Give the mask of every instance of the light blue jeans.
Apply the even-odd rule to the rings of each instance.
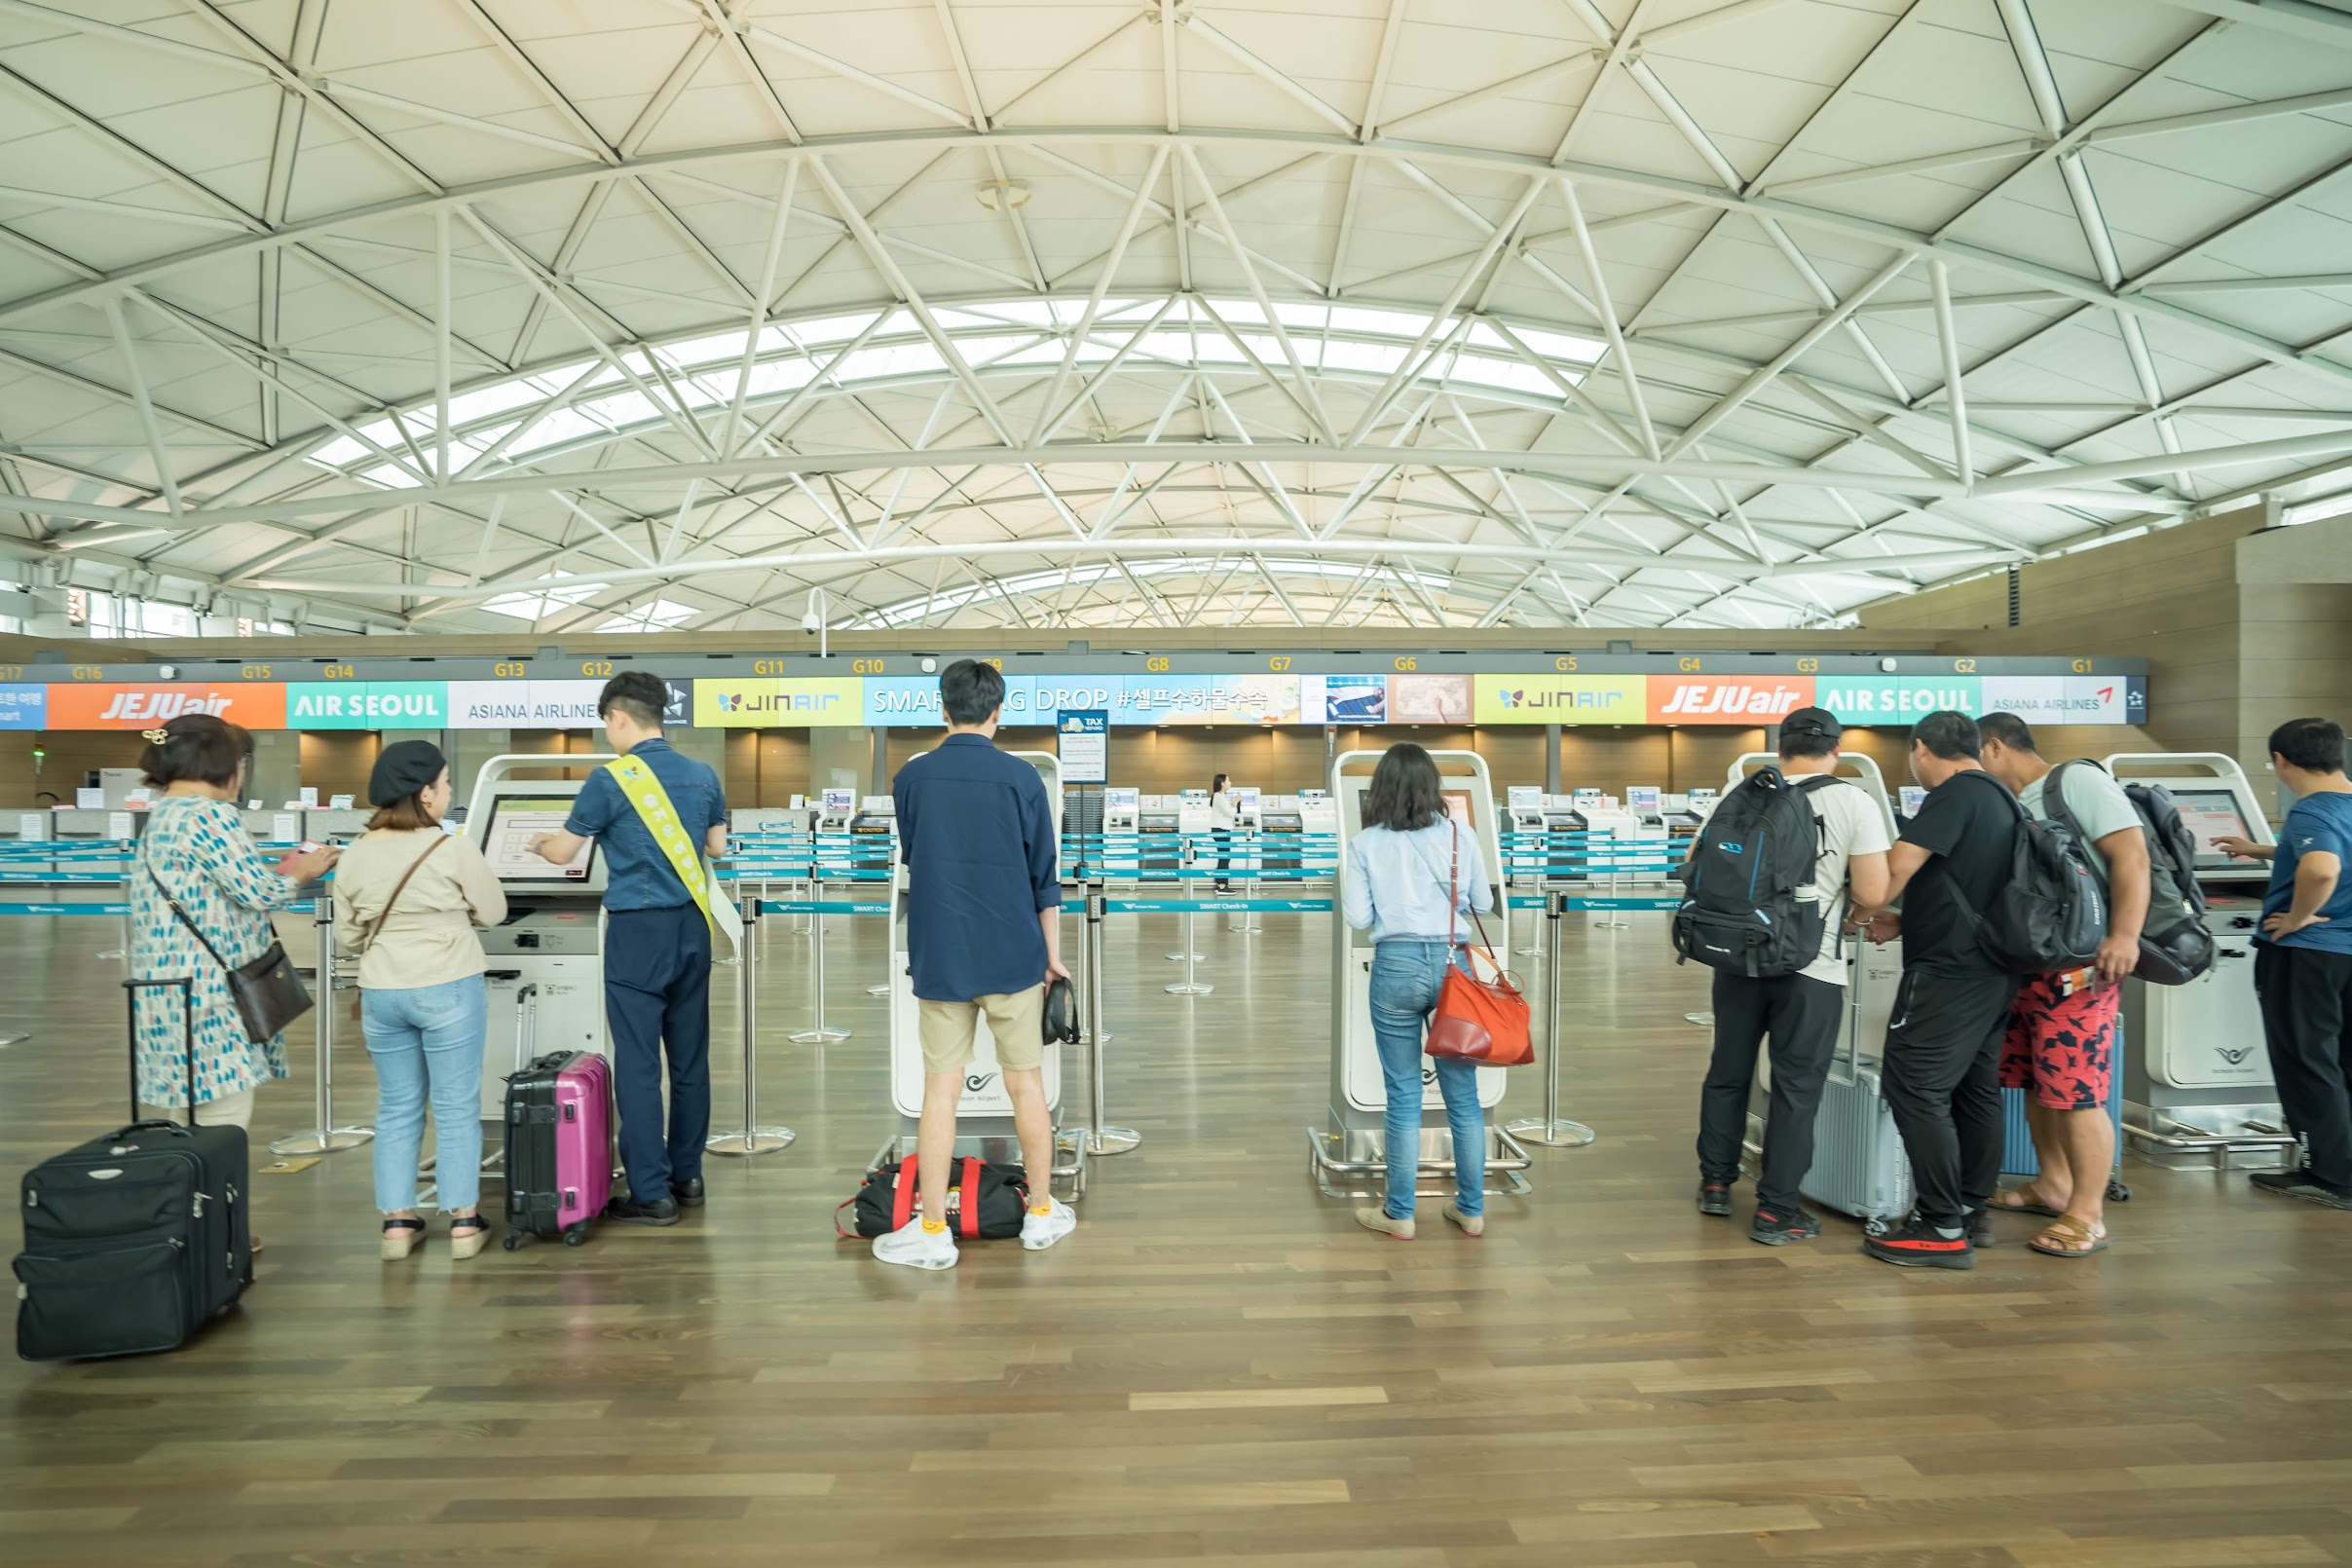
[[[478,1202],[482,1143],[480,1084],[487,1015],[487,981],[478,974],[439,985],[410,989],[368,989],[361,990],[363,1031],[380,1086],[373,1143],[373,1170],[378,1209],[387,1213],[416,1208],[418,1170],[429,1089],[436,1131],[435,1177],[439,1206],[445,1213],[472,1209]]]
[[[1412,1218],[1424,1091],[1422,1064],[1427,1021],[1437,999],[1448,958],[1466,968],[1459,952],[1440,941],[1390,940],[1377,944],[1370,971],[1369,1009],[1385,1082],[1386,1214],[1393,1219]],[[1482,1214],[1485,1139],[1475,1064],[1457,1059],[1432,1059],[1451,1133],[1457,1178],[1456,1208],[1467,1217]]]

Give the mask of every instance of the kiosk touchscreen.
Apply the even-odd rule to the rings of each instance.
[[[1370,1021],[1369,990],[1373,948],[1368,931],[1356,931],[1334,914],[1329,1124],[1309,1129],[1313,1170],[1326,1197],[1378,1195],[1385,1182],[1385,1087]],[[1483,916],[1484,933],[1498,954],[1511,952],[1510,912],[1505,898],[1500,825],[1486,762],[1475,752],[1440,750],[1430,753],[1443,778],[1441,793],[1453,820],[1467,830],[1465,848],[1479,854],[1497,908]],[[1527,1152],[1490,1115],[1507,1089],[1508,1070],[1482,1067],[1477,1074],[1479,1104],[1488,1114],[1486,1167],[1489,1190],[1526,1191]],[[1342,754],[1332,762],[1332,789],[1338,801],[1338,892],[1344,900],[1348,842],[1363,827],[1363,798],[1382,753],[1358,750]],[[1454,1168],[1451,1140],[1433,1064],[1424,1057],[1419,1177],[1450,1189]]]
[[[919,1012],[910,970],[907,895],[911,880],[921,873],[896,864],[889,887],[889,1054],[891,1101],[900,1120],[899,1129],[876,1157],[876,1166],[913,1151],[922,1104],[924,1078],[919,1032]],[[957,1109],[958,1153],[1018,1163],[1021,1158],[1009,1098],[986,1016],[977,1022],[974,1058]],[[1059,759],[1051,752],[1007,752],[1034,765],[1042,778],[1052,812],[1055,842],[1061,842],[1063,796]],[[1049,1044],[1043,1055],[1042,1077],[1048,1108],[1058,1124],[1063,1074],[1062,1048]],[[1083,1188],[1076,1176],[1080,1164],[1056,1169],[1055,1176],[1073,1177],[1072,1187]],[[1065,950],[1063,961],[1077,973],[1076,954]]]
[[[489,1001],[481,1082],[482,1118],[503,1121],[505,1076],[539,1056],[559,1050],[610,1054],[602,981],[602,898],[607,886],[601,846],[591,839],[567,866],[557,867],[527,849],[532,837],[564,828],[582,781],[519,778],[518,772],[599,765],[611,756],[508,755],[491,759],[479,770],[465,828],[502,883],[508,905],[506,920],[479,934],[487,957]]]
[[[2104,763],[2120,783],[2159,785],[2171,796],[2198,847],[2194,873],[2207,901],[2205,923],[2217,941],[2214,967],[2189,984],[2167,988],[2127,981],[2124,995],[2124,1092],[2127,1110],[2143,1109],[2151,1134],[2174,1138],[2270,1137],[2281,1124],[2254,984],[2254,940],[2270,867],[2266,860],[2236,860],[2220,849],[2218,840],[2237,836],[2265,846],[2276,841],[2258,798],[2236,759],[2222,754],[2115,754]],[[2275,1150],[2250,1140],[2238,1153],[2273,1160]],[[2226,1159],[2234,1152],[2226,1147],[2197,1153]]]

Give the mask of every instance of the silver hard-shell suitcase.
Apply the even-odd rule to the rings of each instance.
[[[1912,1210],[1915,1193],[1908,1158],[1881,1087],[1881,1065],[1886,1026],[1901,972],[1899,945],[1863,942],[1853,944],[1840,1039],[1826,1078],[1816,1120],[1813,1163],[1799,1187],[1803,1198],[1861,1220],[1872,1230],[1892,1224]],[[1769,1097],[1769,1064],[1761,1063],[1751,1100],[1747,1152],[1751,1173],[1759,1159],[1764,1113]]]

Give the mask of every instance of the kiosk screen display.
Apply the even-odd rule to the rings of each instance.
[[[495,796],[480,840],[485,857],[497,877],[509,881],[587,881],[596,850],[596,840],[587,840],[569,863],[557,867],[529,849],[530,842],[538,835],[562,831],[576,802],[570,797],[535,798]]]
[[[2220,848],[2217,841],[2223,837],[2252,838],[2235,794],[2225,789],[2173,791],[2173,797],[2183,821],[2194,838],[2198,848],[2197,868],[2201,870],[2234,869],[2238,870],[2259,869],[2258,862],[2232,859]]]

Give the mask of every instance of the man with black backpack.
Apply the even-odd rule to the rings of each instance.
[[[1819,1220],[1799,1204],[1799,1185],[1812,1165],[1815,1118],[1837,1041],[1848,975],[1845,928],[1848,901],[1868,909],[1885,902],[1889,836],[1884,816],[1864,792],[1835,777],[1843,726],[1826,709],[1805,707],[1781,722],[1777,767],[1753,775],[1720,803],[1694,847],[1684,877],[1692,896],[1677,915],[1676,943],[1687,955],[1713,964],[1714,1051],[1702,1092],[1698,1154],[1701,1173],[1698,1203],[1702,1214],[1729,1215],[1760,1043],[1770,1036],[1771,1095],[1750,1238],[1773,1247],[1819,1235]],[[1793,933],[1787,952],[1744,938],[1756,929]]]
[[[2125,788],[2095,763],[2077,760],[2054,767],[2038,755],[2030,726],[2014,714],[1997,711],[1978,719],[1984,768],[2014,791],[2029,815],[2071,825],[2108,894],[2106,933],[2091,966],[2025,976],[2002,1043],[2001,1081],[2027,1092],[2026,1112],[2040,1170],[2031,1182],[1993,1198],[1994,1209],[2050,1216],[2051,1223],[2028,1244],[2036,1252],[2081,1258],[2108,1247],[2103,1202],[2116,1148],[2109,1102],[2112,1085],[2112,1049],[2124,979],[2139,965],[2142,931],[2150,906],[2151,865],[2148,829]]]
[[[1923,717],[1911,734],[1911,771],[1929,794],[1890,850],[1887,901],[1905,898],[1900,916],[1882,907],[1868,920],[1872,941],[1902,940],[1903,972],[1887,1027],[1881,1083],[1913,1168],[1916,1211],[1907,1223],[1864,1239],[1868,1254],[1899,1266],[1966,1269],[1974,1267],[1973,1243],[1991,1234],[1983,1211],[1997,1183],[2003,1134],[1998,1069],[2000,1046],[2019,979],[1986,945],[1978,912],[1992,910],[2012,877],[2022,812],[2006,787],[1983,769],[1978,727],[1964,714],[1946,710]]]

